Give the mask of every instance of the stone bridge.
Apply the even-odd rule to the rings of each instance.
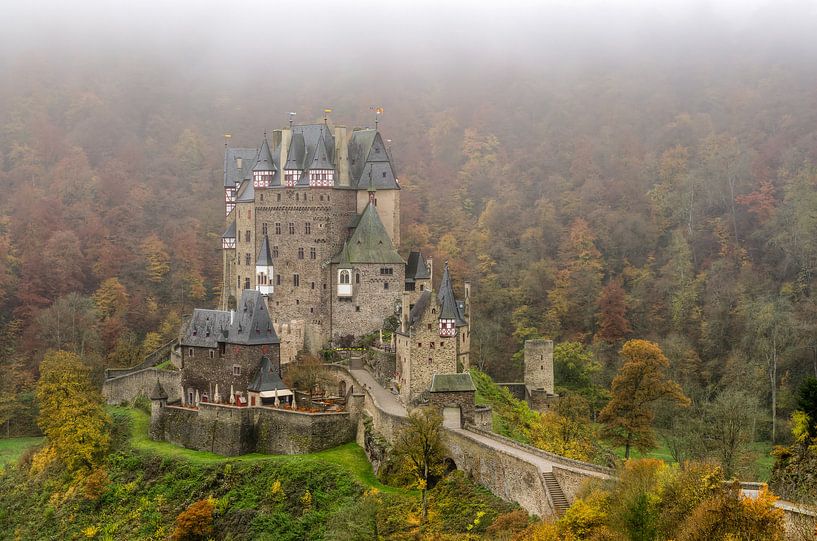
[[[590,478],[607,479],[614,474],[613,470],[582,462],[572,460],[537,449],[471,426],[460,428],[444,428],[443,439],[457,468],[501,498],[517,503],[531,514],[544,517],[562,513],[569,505],[583,481]],[[407,410],[392,393],[382,387],[369,372],[363,369],[350,369],[340,365],[330,365],[336,376],[355,386],[357,396],[362,399],[362,410],[371,418],[374,429],[389,441],[407,418]],[[358,429],[358,443],[365,448],[362,431]]]

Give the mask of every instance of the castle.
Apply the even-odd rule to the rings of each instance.
[[[226,148],[224,160],[225,231],[222,237],[223,279],[219,310],[196,310],[181,334],[182,401],[213,401],[217,382],[220,386],[220,398],[240,393],[239,399],[249,393],[248,383],[264,356],[279,371],[303,350],[314,352],[381,330],[389,319],[397,326],[392,343],[385,346],[397,353],[393,384],[407,405],[426,399],[435,373],[462,373],[469,368],[470,334],[470,285],[465,283],[463,299],[456,299],[450,270],[445,264],[438,292],[433,289],[433,262],[415,250],[404,259],[400,253],[400,186],[390,153],[378,129],[352,129],[324,124],[294,125],[265,134],[259,148]]]

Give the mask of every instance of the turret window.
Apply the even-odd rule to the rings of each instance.
[[[275,233],[276,235],[280,235],[281,233],[281,223],[275,223]]]
[[[298,250],[298,259],[304,259],[304,249],[303,247],[299,247]]]
[[[314,260],[315,258],[316,260],[316,248],[314,247],[310,247],[310,259]]]
[[[340,273],[339,283],[342,284],[349,284],[350,282],[350,272],[347,270],[342,270]]]
[[[293,286],[295,287],[299,287],[300,281],[299,276],[298,274],[294,274],[293,277]]]
[[[265,236],[269,235],[268,234],[268,225],[267,223],[263,223],[262,226],[262,234]]]
[[[311,224],[310,222],[306,222],[304,225],[304,234],[308,235],[311,234]]]
[[[279,254],[278,247],[277,245],[272,247],[272,257],[277,258]]]
[[[246,253],[245,256],[245,265],[249,266],[250,264],[251,266],[251,255],[250,253]]]
[[[289,234],[295,234],[295,224],[292,222],[290,222],[289,225]]]
[[[245,233],[245,242],[249,243],[251,239],[251,232],[250,230],[246,230]]]

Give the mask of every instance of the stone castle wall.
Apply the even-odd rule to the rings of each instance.
[[[304,340],[305,322],[302,320],[292,320],[294,321],[274,323],[273,326],[276,333],[280,340],[280,356],[282,364],[290,363],[296,360],[298,353],[304,349]]]
[[[222,397],[228,397],[232,385],[235,392],[243,392],[246,396],[247,388],[258,370],[262,356],[266,356],[275,364],[280,358],[278,345],[250,346],[226,344],[223,354],[219,354],[219,348],[182,347],[182,383],[186,392],[185,401],[190,402],[190,392],[198,389],[201,399],[206,392],[210,402],[214,400],[215,385],[219,384],[219,392]],[[236,366],[240,368],[240,372],[237,376],[233,370]],[[213,357],[209,357],[212,351]]]
[[[387,389],[391,388],[396,372],[396,353],[372,347],[368,351],[366,364],[368,370],[380,385]]]
[[[151,437],[195,450],[207,451],[226,456],[236,456],[253,452],[273,454],[301,454],[315,452],[334,447],[354,440],[356,433],[356,419],[352,419],[349,413],[309,413],[264,407],[238,407],[226,405],[202,403],[198,409],[170,406],[162,407],[160,416],[151,419]]]
[[[526,340],[524,347],[524,365],[525,369],[524,380],[525,385],[530,389],[543,389],[549,394],[554,394],[553,357],[553,340]]]
[[[165,370],[153,368],[148,368],[112,378],[103,382],[102,392],[107,404],[116,405],[127,403],[132,404],[134,399],[140,396],[149,397],[158,379],[171,400],[180,400],[181,371],[175,370]]]
[[[352,297],[340,298],[336,295],[332,295],[332,303],[333,323],[332,327],[333,339],[349,335],[359,336],[382,328],[385,319],[395,314],[395,307],[400,298],[405,286],[405,264],[355,264],[352,273]],[[337,287],[337,265],[332,265],[333,289]],[[393,274],[382,274],[380,269],[390,269]]]

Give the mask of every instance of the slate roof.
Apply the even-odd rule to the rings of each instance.
[[[415,325],[421,318],[432,299],[432,295],[430,291],[426,289],[420,296],[409,314],[409,326]]]
[[[264,302],[260,292],[256,290],[244,289],[238,308],[232,315],[232,324],[230,311],[203,309],[195,309],[191,318],[184,331],[180,344],[184,346],[215,348],[220,343],[244,345],[278,344],[280,341],[274,329]]]
[[[232,188],[243,180],[251,170],[256,161],[258,153],[258,149],[252,148],[229,148],[225,150],[224,171],[224,186]],[[242,164],[241,170],[237,166],[237,158],[241,158]]]
[[[236,238],[236,222],[237,221],[233,220],[225,231],[223,235],[222,234],[222,238],[232,238],[232,239]]]
[[[352,266],[349,255],[348,242],[345,241],[342,249],[338,257],[338,269],[351,269]]]
[[[367,263],[406,264],[395,248],[378,214],[375,206],[370,202],[364,210],[356,227],[348,243],[348,260],[352,263]],[[332,263],[340,263],[341,252],[332,259]]]
[[[405,272],[405,281],[410,283],[416,280],[429,279],[430,277],[430,271],[425,260],[420,252],[412,251],[409,255]]]
[[[252,171],[275,171],[276,168],[268,142],[265,137],[259,150],[257,159]]]
[[[256,266],[272,266],[273,264],[272,257],[269,245],[269,239],[267,235],[264,235],[259,254],[257,259]]]
[[[236,198],[236,202],[253,202],[255,199],[254,187],[252,181],[248,180],[245,180],[240,187]]]
[[[440,319],[454,319],[456,322],[456,326],[463,326],[467,324],[463,317],[460,305],[455,298],[447,262],[446,262],[443,275],[437,297],[438,301],[441,306]]]
[[[367,189],[371,178],[376,189],[399,189],[388,151],[379,132],[373,129],[354,130],[349,143],[349,156],[352,185],[360,189]]]
[[[437,374],[433,376],[430,392],[472,392],[476,390],[472,379],[470,373]]]
[[[272,391],[276,389],[280,391],[287,390],[287,386],[283,382],[279,374],[273,368],[271,361],[265,355],[261,360],[258,372],[248,387],[249,391],[257,392]]]

